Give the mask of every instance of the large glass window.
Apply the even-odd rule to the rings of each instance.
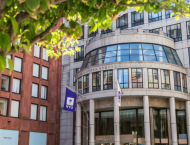
[[[172,38],[174,41],[174,42],[181,41],[182,41],[181,28],[181,24],[175,24],[173,25],[167,26],[167,33],[168,37]]]
[[[177,110],[176,113],[176,117],[177,131],[178,138],[179,144],[184,144],[179,141],[182,139],[187,139],[187,133],[186,126],[187,128],[186,123],[186,114],[184,110]]]
[[[159,109],[153,108],[153,125],[154,133],[155,143],[163,143],[162,138],[163,139],[167,139],[167,140],[164,140],[164,143],[168,143],[168,128],[167,119],[167,110],[165,109]]]
[[[31,104],[31,110],[30,119],[33,120],[37,120],[37,108],[38,108],[37,104]]]
[[[46,118],[47,114],[46,116],[47,112],[47,107],[45,106],[40,106],[40,121],[46,121],[47,120]]]
[[[40,65],[35,63],[33,63],[33,76],[35,77],[39,77],[39,72],[40,70],[39,69]]]
[[[21,80],[16,78],[13,78],[13,83],[12,92],[15,93],[20,94],[20,87],[21,85],[20,84]]]
[[[156,69],[148,69],[148,84],[149,88],[154,88],[158,89],[158,70]]]
[[[48,61],[49,61],[49,58],[47,53],[47,49],[44,47],[43,48],[43,60]]]
[[[118,69],[118,77],[119,83],[121,88],[129,88],[129,74],[128,69]]]
[[[78,80],[78,93],[81,94],[82,94],[82,78],[81,76]]]
[[[32,83],[32,97],[33,97],[37,98],[38,96],[38,84]]]
[[[128,14],[124,14],[116,20],[116,27],[121,29],[122,30],[128,28]]]
[[[168,10],[167,12],[166,10],[166,19],[170,18],[171,16],[171,12],[172,13],[174,12],[172,10]],[[175,17],[175,15],[174,15],[171,17]]]
[[[187,88],[187,79],[185,74],[182,74],[182,80],[183,92],[188,93]]]
[[[162,26],[161,28],[158,28],[149,30],[150,33],[153,33],[160,34],[160,30],[163,30]]]
[[[41,99],[45,99],[46,101],[47,97],[48,90],[47,86],[43,86],[42,84],[41,89]]]
[[[149,14],[149,23],[157,21],[162,20],[162,12],[155,13],[153,12]]]
[[[84,46],[77,46],[80,47],[80,51],[78,52],[75,51],[74,62],[83,61],[84,59]]]
[[[19,116],[19,101],[13,100],[12,99],[11,106],[11,115],[9,116],[14,117],[18,118]]]
[[[144,11],[141,13],[139,13],[135,11],[136,12],[132,12],[131,14],[132,20],[132,27],[144,24]]]
[[[143,84],[142,73],[142,69],[132,69],[132,88],[143,88]]]
[[[93,31],[89,34],[88,35],[88,38],[92,37],[96,37],[97,32],[98,34],[98,28],[94,33]],[[88,33],[89,33],[89,31],[91,27],[89,25],[88,29]]]
[[[11,56],[12,55],[7,55],[6,58],[6,69],[9,69],[9,66],[8,59],[12,59]]]
[[[22,59],[21,58],[15,57],[14,64],[14,71],[21,72],[22,72]]]
[[[101,89],[101,72],[96,72],[92,74],[93,80],[93,84],[92,91],[100,91]]]
[[[1,87],[1,91],[7,91],[8,92],[9,91],[10,77],[5,75],[2,75]]]
[[[89,75],[84,75],[83,78],[83,94],[90,92],[89,91]]]
[[[187,24],[187,39],[190,39],[190,21],[188,21]]]
[[[0,98],[0,116],[7,116],[8,103],[8,99],[2,98]]]
[[[112,75],[112,70],[108,70],[110,71],[104,71],[103,74],[103,83],[104,81],[103,86],[103,90],[106,90],[113,89],[113,75],[112,77],[113,73]]]
[[[73,86],[75,86],[76,80],[74,79],[76,79],[75,75],[80,71],[80,68],[77,68],[73,70]]]
[[[170,74],[169,70],[161,70],[161,77],[162,83],[161,81],[162,85],[161,84],[162,88],[163,89],[170,89]]]
[[[39,46],[36,44],[34,44],[34,57],[40,58],[40,46]]]
[[[174,72],[174,87],[176,91],[181,91],[181,87],[180,74],[179,72]]]
[[[42,79],[47,80],[48,80],[48,67],[42,66]]]

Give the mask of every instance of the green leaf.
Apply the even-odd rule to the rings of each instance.
[[[5,70],[6,66],[6,57],[0,55],[0,71],[3,72]]]
[[[18,26],[17,22],[15,18],[11,17],[12,26],[14,31],[14,35],[16,36],[18,30]]]
[[[141,9],[140,8],[139,6],[136,6],[135,9],[137,12]]]
[[[30,14],[35,12],[31,10],[26,4],[25,2],[24,4],[24,8],[26,11],[27,12]]]
[[[99,16],[98,20],[100,23],[105,20],[106,16],[106,9],[105,8],[101,10]]]
[[[13,63],[11,59],[8,59],[9,68],[10,70],[10,75],[12,73],[13,67]]]
[[[20,4],[19,2],[15,3],[17,4],[17,11],[20,12],[24,10],[24,3]]]
[[[6,5],[9,6],[10,6],[13,1],[14,0],[6,0]]]
[[[44,12],[45,14],[45,11],[49,9],[50,4],[49,0],[41,0],[40,4],[40,8],[43,14]]]
[[[26,0],[25,2],[28,8],[32,9],[30,10],[35,10],[39,7],[40,3],[40,0]]]
[[[181,15],[176,15],[175,18],[177,20],[179,20],[180,16]]]
[[[75,30],[78,24],[78,23],[72,20],[70,21],[69,22],[70,28],[74,30]]]
[[[22,50],[22,47],[29,55],[30,53],[30,52],[26,45],[24,44],[19,44],[19,46]]]
[[[9,44],[10,38],[9,34],[1,32],[0,33],[0,45],[2,48],[2,50],[5,50],[8,44]]]

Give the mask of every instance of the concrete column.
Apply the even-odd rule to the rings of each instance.
[[[116,80],[117,82],[117,69],[113,69],[113,73],[112,71],[113,75],[112,73],[113,83],[113,89],[117,89]]]
[[[84,39],[87,39],[88,37],[88,26],[86,25],[84,25]]]
[[[172,139],[172,145],[177,145],[178,143],[177,138],[177,134],[176,121],[176,117],[175,102],[175,98],[173,97],[169,99],[170,105],[170,114],[171,118],[170,116],[171,124],[171,129],[172,135],[171,133]]]
[[[90,73],[89,76],[89,93],[92,92],[92,73]]]
[[[103,71],[101,71],[101,92],[103,89]]]
[[[90,99],[89,101],[90,107],[89,105],[90,109],[90,123],[89,128],[90,126],[89,136],[90,140],[89,141],[89,145],[95,145],[95,120],[94,122],[95,118],[95,112],[94,114],[95,110],[95,103],[93,99]]]
[[[129,88],[132,88],[132,73],[131,68],[127,69],[129,70]]]
[[[128,28],[131,28],[132,27],[131,20],[131,12],[129,12],[128,15]]]
[[[187,131],[187,135],[188,145],[190,145],[190,101],[186,101],[185,103],[187,104],[185,104],[186,108],[186,117]]]
[[[149,97],[147,96],[143,96],[143,101],[144,115],[144,123],[145,137],[145,145],[150,145],[151,144],[150,139],[150,125],[149,110]]]
[[[142,11],[144,12],[144,24],[148,24],[149,23],[148,20],[149,15],[148,14],[146,11]]]
[[[147,68],[143,68],[143,88],[148,88],[148,72]]]
[[[82,77],[82,93],[80,94],[83,94],[83,87],[84,89],[83,84],[83,75]]]
[[[116,95],[114,98],[114,145],[120,145],[120,132],[119,117],[119,110],[118,99]]]
[[[77,104],[76,110],[77,108],[76,113],[76,145],[81,145],[81,105],[82,104],[78,103]]]
[[[170,71],[170,82],[171,90],[174,90],[174,78],[173,71]]]

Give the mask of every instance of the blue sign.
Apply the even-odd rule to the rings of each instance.
[[[65,99],[64,108],[62,109],[69,111],[75,112],[75,110],[77,95],[76,94],[67,88],[66,87],[66,92]]]
[[[121,106],[121,93],[122,92],[118,91],[118,105]]]

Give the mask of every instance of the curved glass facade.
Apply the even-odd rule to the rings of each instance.
[[[129,44],[122,44],[109,46],[93,50],[94,51],[89,52],[86,56],[81,69],[96,65],[100,64],[116,62],[125,61],[154,61],[170,63],[175,64],[182,66],[182,64],[175,50],[171,48],[164,46],[152,44],[137,43]]]

